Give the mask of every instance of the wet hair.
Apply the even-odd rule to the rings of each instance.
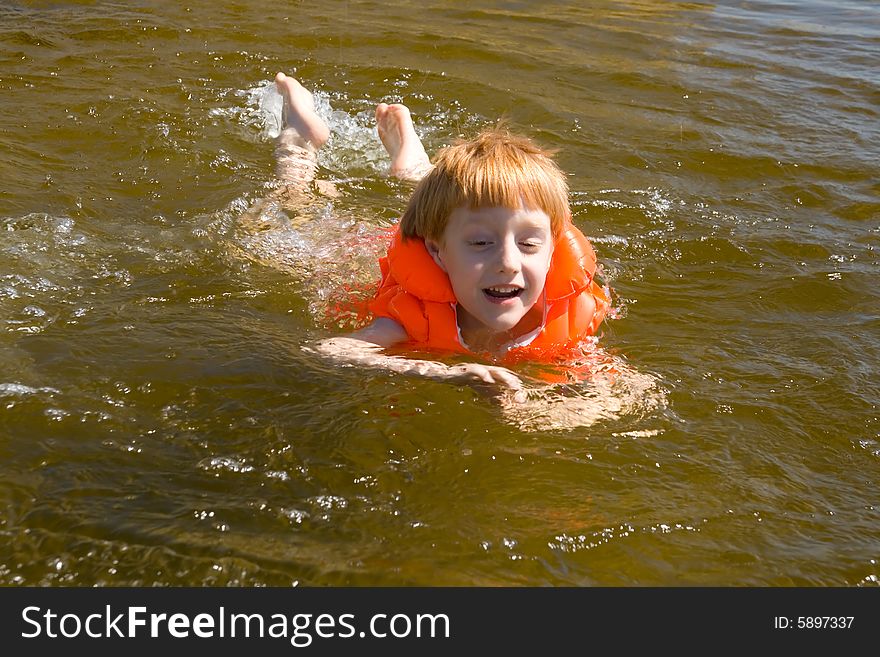
[[[552,234],[556,238],[562,231],[562,227],[569,214],[568,187],[564,174],[552,159],[552,153],[538,146],[527,137],[511,134],[504,124],[484,130],[472,139],[459,141],[441,150],[436,156],[433,168],[418,184],[401,219],[401,231],[405,238],[418,237],[441,241],[450,215],[456,208],[468,206],[472,209],[501,206],[514,209],[523,205],[531,210],[540,209],[550,217]]]

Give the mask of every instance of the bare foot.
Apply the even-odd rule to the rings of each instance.
[[[420,180],[431,167],[430,161],[418,136],[415,131],[409,110],[405,105],[380,103],[376,108],[376,119],[378,134],[391,159],[390,174],[405,180]]]
[[[329,129],[326,123],[315,113],[313,95],[294,78],[279,72],[275,79],[276,88],[283,98],[283,110],[282,117],[283,129],[293,129],[305,144],[316,150],[322,146],[329,138]]]

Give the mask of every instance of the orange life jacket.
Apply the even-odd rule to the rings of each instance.
[[[457,301],[447,274],[436,264],[421,238],[406,239],[396,230],[386,256],[379,260],[382,277],[379,290],[368,306],[374,317],[387,317],[399,323],[417,346],[457,353],[468,353],[466,347],[460,342],[456,316]],[[545,285],[546,319],[538,335],[526,345],[513,347],[507,356],[517,359],[549,360],[575,345],[596,332],[610,306],[608,294],[594,279],[597,266],[595,252],[583,232],[567,221],[563,232],[556,241]]]

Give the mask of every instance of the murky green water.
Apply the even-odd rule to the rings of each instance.
[[[876,585],[880,579],[880,382],[880,295],[877,290],[880,240],[880,10],[872,3],[831,1],[690,3],[619,1],[576,3],[335,2],[278,4],[193,2],[27,2],[0,8],[0,584],[99,585]],[[371,275],[370,232],[394,219],[404,207],[408,186],[388,179],[370,117],[376,102],[406,101],[429,152],[500,117],[551,148],[570,177],[575,222],[592,238],[617,300],[618,318],[607,323],[596,357],[630,373],[613,385],[600,381],[537,396],[529,417],[517,416],[476,390],[330,364],[300,347],[337,331],[324,317],[338,290]],[[242,225],[241,214],[274,187],[272,144],[278,107],[269,82],[279,69],[294,74],[313,90],[334,132],[320,171],[343,195],[303,217],[264,216],[260,231]]]

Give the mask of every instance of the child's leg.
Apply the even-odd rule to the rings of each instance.
[[[302,210],[316,203],[312,186],[313,181],[319,192],[328,196],[338,195],[330,181],[315,180],[317,169],[317,150],[329,139],[329,127],[315,112],[312,94],[295,79],[279,72],[275,79],[276,88],[283,98],[282,129],[277,139],[275,152],[277,176],[282,184],[273,190],[264,198],[257,201],[239,217],[239,223],[250,231],[267,229],[273,226],[271,218],[278,209],[291,213],[290,220],[297,220]]]
[[[376,109],[376,120],[379,136],[391,159],[390,171],[392,175],[404,180],[418,181],[430,170],[432,166],[419,137],[416,133],[412,121],[410,111],[405,105],[380,103]]]
[[[277,141],[276,153],[278,177],[288,185],[306,190],[314,178],[317,168],[317,150],[329,139],[329,127],[315,112],[312,94],[295,79],[279,72],[275,79],[276,88],[283,98],[282,129]]]

